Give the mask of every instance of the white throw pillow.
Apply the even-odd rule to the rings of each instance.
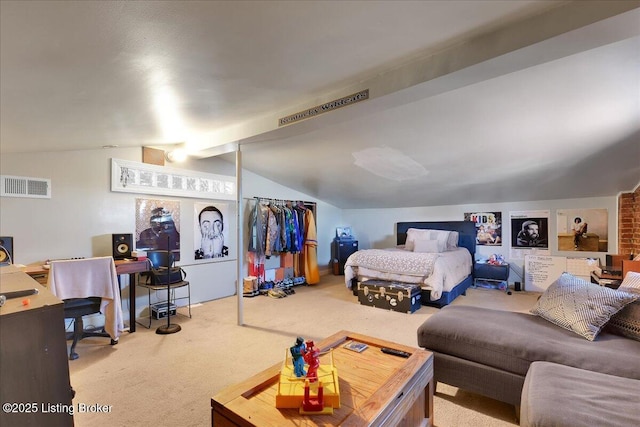
[[[553,282],[541,296],[531,312],[561,327],[571,331],[592,342],[610,319],[627,305],[640,298],[640,293],[620,291],[593,284],[567,273],[563,273],[557,280]]]
[[[451,231],[443,230],[431,230],[430,238],[433,239],[437,239],[442,250],[443,251],[449,250],[449,246],[448,244],[449,238],[452,232]]]
[[[447,246],[447,250],[454,250],[458,247],[459,233],[460,232],[455,231],[451,231],[448,239]]]
[[[410,251],[414,251],[414,242],[419,239],[427,240],[431,240],[431,230],[410,228],[407,231],[407,236],[405,244],[405,249]]]
[[[419,239],[414,241],[414,247],[413,252],[420,253],[438,253],[443,252],[443,248],[441,246],[440,241],[436,240]]]
[[[623,281],[618,289],[621,290],[635,290],[636,292],[640,292],[640,272],[634,272],[630,271],[632,272],[628,272]]]

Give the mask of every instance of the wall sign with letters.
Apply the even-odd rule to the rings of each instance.
[[[322,104],[305,110],[279,119],[278,125],[282,126],[294,123],[324,113],[352,104],[363,101],[369,98],[369,89],[366,89],[359,92]]]
[[[125,160],[112,159],[111,182],[111,191],[137,193],[167,195],[209,199],[236,200],[236,188],[235,177],[185,170],[176,169]]]

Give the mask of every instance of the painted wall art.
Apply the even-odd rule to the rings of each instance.
[[[228,245],[230,241],[229,236],[229,227],[228,222],[229,208],[228,204],[212,203],[194,203],[194,259],[198,260],[205,259],[217,259],[229,256],[229,250]]]
[[[174,255],[176,261],[180,260],[180,201],[175,201],[155,199],[136,198],[136,249],[145,251],[158,250],[170,250]]]

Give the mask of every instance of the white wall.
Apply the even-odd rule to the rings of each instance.
[[[342,210],[332,205],[323,202],[287,187],[266,179],[250,172],[244,170],[243,175],[243,198],[248,199],[258,197],[316,202],[316,223],[318,244],[317,251],[318,264],[322,274],[325,273],[329,268],[331,257],[331,243],[335,235],[335,228],[341,224],[342,220]],[[248,200],[245,200],[245,211],[254,204]]]
[[[111,158],[141,161],[141,148],[118,148],[114,149],[20,154],[3,154],[0,160],[1,174],[47,178],[52,179],[52,199],[0,198],[0,235],[14,236],[15,262],[25,264],[43,261],[52,258],[84,257],[111,255],[111,233],[133,233],[135,229],[135,199],[145,195],[110,192],[110,176]],[[390,209],[340,209],[247,171],[243,171],[243,202],[246,210],[249,205],[248,198],[256,197],[310,201],[317,203],[318,262],[321,269],[326,272],[331,259],[330,246],[337,226],[351,225],[361,248],[381,248],[395,245],[395,224],[399,221],[423,221],[462,220],[464,212],[501,211],[503,216],[503,236],[507,241],[500,247],[479,246],[478,253],[485,256],[495,252],[509,256],[508,237],[510,233],[509,211],[519,210],[550,209],[550,246],[552,254],[576,256],[575,252],[557,253],[556,214],[557,209],[578,209],[603,208],[609,211],[608,222],[609,253],[617,253],[617,196],[579,199],[500,203]],[[185,268],[192,286],[192,302],[210,300],[235,294],[236,263],[235,252],[226,260],[219,262],[197,262],[193,260],[193,215],[181,215],[181,245],[183,249],[181,265]],[[176,167],[235,177],[235,165],[218,158],[191,161]],[[202,200],[170,197],[180,201],[182,212],[193,212],[193,203]],[[604,253],[579,252],[579,256],[592,256],[604,258]],[[136,301],[140,311],[146,304],[146,294]],[[235,218],[230,218],[232,230],[237,228]],[[128,298],[128,289],[124,288],[123,299]],[[234,202],[229,202],[231,210],[235,212]],[[522,262],[515,259],[514,264],[521,266]],[[230,233],[230,238],[235,239],[235,233]]]
[[[26,264],[42,262],[48,259],[112,255],[112,233],[135,233],[135,199],[142,197],[179,200],[181,210],[181,261],[177,263],[184,268],[191,284],[192,302],[206,301],[235,294],[237,264],[235,246],[237,225],[235,201],[217,201],[229,204],[231,214],[229,220],[230,256],[222,261],[193,260],[194,228],[193,204],[202,200],[198,199],[116,192],[110,192],[111,158],[142,162],[141,148],[116,148],[112,149],[38,153],[3,154],[0,160],[1,174],[51,179],[52,199],[0,198],[0,235],[14,237],[15,264]],[[318,201],[317,210],[317,226],[319,239],[318,254],[319,265],[326,268],[330,258],[330,243],[335,224],[340,223],[341,210]],[[243,172],[243,191],[245,197],[257,196],[312,201],[317,201],[310,197],[247,172]],[[166,165],[178,169],[187,169],[235,177],[235,165],[219,159],[191,160],[181,165]],[[138,288],[137,309],[138,314],[147,304],[147,296],[143,288]],[[128,287],[123,286],[123,300],[128,300]]]
[[[522,273],[523,259],[509,259],[511,229],[509,217],[509,211],[536,210],[550,210],[549,227],[549,248],[552,255],[575,257],[599,257],[604,265],[605,259],[605,252],[591,252],[557,251],[556,210],[561,209],[608,209],[608,253],[617,253],[617,225],[618,221],[617,196],[606,197],[574,199],[551,200],[528,202],[495,203],[389,209],[350,209],[343,212],[344,224],[351,225],[358,240],[360,249],[393,247],[396,243],[395,227],[397,222],[416,221],[440,221],[463,220],[465,212],[502,212],[502,236],[504,241],[502,246],[477,246],[477,255],[486,258],[493,253],[501,253],[513,265],[516,272]],[[512,274],[511,281],[519,280]]]

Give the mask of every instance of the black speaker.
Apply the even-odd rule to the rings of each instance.
[[[12,264],[14,259],[13,248],[13,237],[6,236],[2,236],[0,239],[0,266]]]
[[[113,259],[119,260],[131,257],[132,248],[133,244],[133,234],[112,234],[112,239]]]

